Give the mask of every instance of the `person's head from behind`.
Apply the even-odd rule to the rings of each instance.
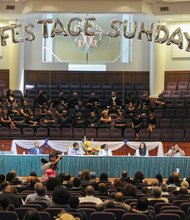
[[[123,172],[122,170],[122,177],[128,177],[128,173],[125,169]]]
[[[163,183],[163,178],[161,174],[156,174],[156,177],[154,177],[158,180],[160,184]]]
[[[144,174],[142,172],[138,171],[135,173],[134,180],[140,181],[144,180]]]
[[[122,188],[122,192],[124,196],[129,196],[136,197],[136,187],[131,184],[127,184]]]
[[[149,202],[147,198],[139,198],[136,205],[136,208],[141,211],[144,211],[148,208]]]
[[[179,193],[181,195],[188,195],[188,191],[187,188],[181,187],[180,186]]]
[[[181,187],[184,188],[188,189],[189,187],[189,183],[185,180],[184,179],[181,183]]]
[[[13,193],[13,194],[17,194],[18,192],[15,186],[11,185],[7,185],[4,190],[4,192]]]
[[[71,198],[70,196],[69,203],[70,207],[74,209],[77,209],[79,206],[79,202],[80,204],[79,198],[76,196],[72,196]]]
[[[60,179],[56,178],[49,178],[46,183],[46,189],[49,191],[53,191],[54,190],[56,186],[61,185]]]
[[[33,209],[28,209],[30,210],[27,210],[23,218],[23,220],[42,220],[41,216],[40,215],[37,210]]]
[[[80,218],[76,217],[75,217],[72,215],[68,213],[62,212],[61,214],[60,212],[55,220],[80,220]]]
[[[98,190],[100,193],[104,193],[108,191],[107,190],[106,184],[102,183],[99,183],[98,186]]]
[[[119,202],[123,202],[124,198],[123,193],[121,192],[116,192],[114,198],[115,201]]]
[[[95,191],[93,186],[89,185],[88,185],[85,190],[86,195],[94,195],[94,193]]]
[[[100,181],[107,181],[108,179],[108,175],[105,173],[101,173],[100,176]]]
[[[45,196],[46,191],[45,188],[41,182],[39,182],[35,184],[34,188],[36,192],[39,196]]]
[[[157,186],[153,188],[152,189],[151,193],[152,197],[156,198],[160,198],[161,196],[161,188]]]
[[[61,186],[56,186],[53,192],[52,197],[52,201],[56,204],[65,205],[63,204],[68,204],[69,202],[69,200],[71,196],[71,194]]]
[[[9,172],[6,174],[6,181],[11,183],[11,182],[14,178],[15,177],[14,174],[15,173]]]
[[[73,180],[73,186],[75,187],[79,187],[81,184],[81,179],[77,177],[76,176]]]
[[[5,211],[7,211],[9,207],[10,202],[9,201],[7,197],[2,195],[0,197],[0,210]]]

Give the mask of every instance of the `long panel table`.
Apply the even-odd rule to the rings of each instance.
[[[142,171],[147,179],[153,177],[158,173],[162,173],[163,177],[167,177],[177,168],[179,168],[182,177],[189,176],[190,174],[190,157],[177,157],[173,158],[165,157],[144,157],[122,156],[103,157],[93,156],[63,156],[58,165],[61,173],[69,172],[74,176],[78,176],[79,171],[86,170],[95,171],[97,178],[102,172],[106,172],[110,177],[118,177],[123,170],[128,170],[129,176],[133,177],[136,171]],[[28,176],[31,171],[36,171],[39,176],[41,176],[40,165],[41,167],[41,158],[44,157],[48,158],[48,155],[39,156],[33,155],[0,155],[0,173],[6,174],[8,172],[12,170],[16,170],[18,176]]]

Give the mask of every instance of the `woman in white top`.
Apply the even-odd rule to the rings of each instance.
[[[101,150],[100,150],[98,155],[101,156],[112,156],[112,151],[109,149],[107,144],[103,144],[101,147]]]
[[[149,156],[148,149],[147,151],[146,144],[143,142],[141,142],[138,149],[136,150],[136,154],[134,155],[139,156]]]

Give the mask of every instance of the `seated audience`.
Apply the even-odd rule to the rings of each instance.
[[[52,197],[53,205],[63,205],[69,208],[69,201],[71,197],[71,196],[70,192],[63,188],[63,186],[59,185],[61,186],[56,186],[52,194]]]
[[[170,203],[169,202],[168,198],[164,197],[162,197],[162,192],[160,187],[156,186],[157,187],[153,187],[151,191],[151,197],[147,199],[150,201],[153,200],[157,200],[162,201],[166,203]]]
[[[157,100],[154,101],[156,102],[154,102],[156,106],[156,108],[164,108],[165,106],[165,100],[163,96],[163,94],[159,94]]]
[[[63,212],[59,214],[58,215],[55,220],[80,220],[80,218],[79,217],[75,217],[72,215],[68,213]]]
[[[30,210],[27,210],[23,218],[23,220],[42,220],[41,216],[40,215],[37,210],[32,209],[28,209]]]
[[[102,112],[102,116],[99,121],[99,127],[104,128],[111,128],[111,122],[112,120],[110,116],[109,115],[109,111],[107,110],[103,110]]]
[[[128,172],[125,170],[123,171],[122,172],[120,180],[123,182],[130,183],[131,181],[129,177],[128,176]]]

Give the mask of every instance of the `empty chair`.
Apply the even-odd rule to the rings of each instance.
[[[111,212],[115,215],[116,219],[117,220],[121,220],[123,215],[127,212],[123,209],[121,208],[106,208],[105,207],[104,212]]]
[[[123,84],[121,83],[114,83],[113,86],[113,90],[116,91],[124,89],[123,88]]]
[[[73,90],[79,90],[80,88],[80,82],[78,81],[74,82],[70,82],[70,89]]]
[[[165,118],[164,118],[160,120],[160,127],[161,129],[170,128],[171,126],[171,119]]]
[[[157,214],[155,218],[155,220],[171,220],[169,219],[174,220],[181,220],[180,216],[178,214],[168,213],[160,213],[162,214]]]
[[[23,98],[23,96],[22,91],[18,90],[13,90],[13,97],[16,98]]]
[[[0,127],[0,139],[3,139],[10,138],[10,131],[8,127]]]
[[[185,102],[185,106],[186,108],[190,108],[190,99],[187,99]]]
[[[190,99],[190,90],[186,90],[182,91],[182,93],[181,98],[186,99]]]
[[[51,220],[51,216],[48,212],[42,211],[38,211],[39,214],[42,220]]]
[[[36,137],[41,138],[47,138],[48,136],[48,130],[49,129],[45,128],[39,127],[41,128],[37,128],[36,135],[35,133]]]
[[[155,119],[159,119],[163,118],[164,113],[164,109],[155,109],[153,113],[155,114],[153,115],[157,118]]]
[[[22,133],[24,138],[26,138],[33,139],[34,137],[34,132],[33,128],[23,128]]]
[[[188,210],[190,206],[190,202],[184,202],[186,203],[182,203],[180,206],[180,209],[183,210],[186,215],[188,215]]]
[[[186,109],[184,108],[180,109],[176,109],[176,113],[175,114],[176,118],[178,118],[182,119],[186,118]]]
[[[92,208],[84,207],[79,208],[79,211],[84,212],[85,212],[88,218],[88,220],[91,214],[92,213],[96,212],[96,209]]]
[[[48,84],[45,82],[37,82],[37,84],[36,85],[38,90],[48,90]]]
[[[129,90],[134,90],[134,84],[130,83],[126,83],[125,82],[124,89],[128,91]]]
[[[126,213],[122,216],[122,220],[149,220],[148,216],[146,214],[138,213]]]
[[[160,209],[160,212],[162,212],[166,210],[179,210],[181,209],[177,206],[174,206],[174,204],[170,203],[173,204],[168,206],[167,204],[169,203],[166,203],[164,207],[163,205]]]
[[[161,129],[153,129],[153,130],[150,134],[150,140],[155,140],[159,141],[161,138]]]
[[[69,82],[59,82],[59,90],[66,90],[70,88],[70,86]]]
[[[186,129],[185,132],[185,141],[190,141],[190,129]]]
[[[71,128],[62,128],[62,138],[65,139],[72,139],[73,137],[73,129]]]
[[[121,129],[116,128],[112,128],[110,131],[110,138],[113,140],[121,140],[122,136]]]
[[[87,139],[95,139],[97,136],[97,132],[96,128],[86,128],[86,135]]]
[[[187,82],[178,82],[178,84],[177,89],[180,90],[187,90],[189,82],[185,81]]]
[[[161,203],[156,203],[154,207],[155,207],[155,210],[156,214],[160,213],[161,208],[163,207],[167,207],[170,206],[168,207],[175,206],[171,203],[159,202]]]
[[[174,102],[174,108],[184,108],[185,104],[185,100],[183,99],[176,99]]]
[[[98,128],[97,137],[99,139],[106,140],[110,139],[110,129],[108,128]]]
[[[184,130],[182,129],[173,129],[172,138],[174,141],[183,141],[184,139]]]
[[[60,92],[58,91],[60,90],[51,90],[50,93],[50,98],[55,99],[58,97]]]
[[[102,85],[102,89],[107,90],[112,90],[113,88],[112,83],[103,83]]]
[[[182,119],[180,119],[174,118],[173,120],[172,118],[171,124],[171,128],[174,129],[178,129],[182,128],[182,121],[183,123]]]
[[[85,89],[86,90],[90,90],[91,88],[91,86],[90,82],[81,82],[81,89],[84,90]]]
[[[136,90],[146,90],[146,87],[144,83],[137,83],[134,85],[135,89]]]
[[[33,109],[34,107],[34,99],[29,98],[25,99],[27,100],[29,108]]]
[[[161,213],[166,213],[171,214],[169,213],[174,214],[175,214],[179,215],[181,220],[185,220],[186,218],[185,214],[183,210],[165,210]]]
[[[22,205],[22,207],[34,208],[39,211],[42,211],[43,209],[42,205],[39,204],[29,203],[27,204]]]
[[[92,90],[98,90],[102,89],[102,85],[101,82],[92,82],[92,86],[91,84]]]
[[[172,138],[173,130],[171,129],[162,129],[161,136],[161,140],[166,141],[172,140]]]
[[[38,90],[36,89],[31,89],[26,91],[26,96],[29,98],[35,98],[37,96],[38,92]]]
[[[111,212],[93,212],[95,213],[91,213],[89,220],[115,220],[115,215]]]
[[[138,132],[139,138],[139,140],[148,140],[149,138],[150,133],[149,132],[147,129],[142,129]]]
[[[13,139],[17,139],[18,137],[18,139],[22,137],[22,134],[20,128],[10,128],[10,134]]]
[[[49,90],[57,90],[58,88],[58,83],[50,83],[49,88]]]
[[[4,80],[0,80],[0,89],[5,89],[6,87],[5,81]]]
[[[174,100],[167,100],[169,99],[165,100],[165,107],[168,108],[173,108],[174,106]]]
[[[174,99],[180,99],[181,97],[182,91],[178,90],[174,90],[173,92],[172,90],[171,98]]]
[[[128,128],[124,130],[124,139],[131,140],[133,140],[135,137],[135,133],[134,129],[130,128]]]
[[[182,128],[185,129],[190,129],[190,119],[188,118],[186,119],[184,119],[183,122]]]
[[[179,207],[184,203],[190,202],[187,200],[179,200],[181,199],[177,200],[177,199],[173,201],[174,206],[177,206]]]
[[[17,213],[19,220],[23,220],[24,215],[25,215],[28,210],[33,210],[37,211],[37,209],[29,207],[18,207],[20,208],[16,208],[15,211]]]
[[[176,90],[177,88],[177,82],[168,82],[166,88],[166,90]]]
[[[85,135],[85,129],[83,128],[73,128],[73,137],[76,139],[80,139],[84,137]]]
[[[171,97],[171,90],[164,90],[162,93],[162,94],[165,100],[166,99],[170,99]]]
[[[60,139],[61,135],[61,129],[59,128],[49,128],[49,137],[52,139]]]
[[[3,220],[18,220],[18,216],[16,212],[12,211],[0,211],[0,219]]]

